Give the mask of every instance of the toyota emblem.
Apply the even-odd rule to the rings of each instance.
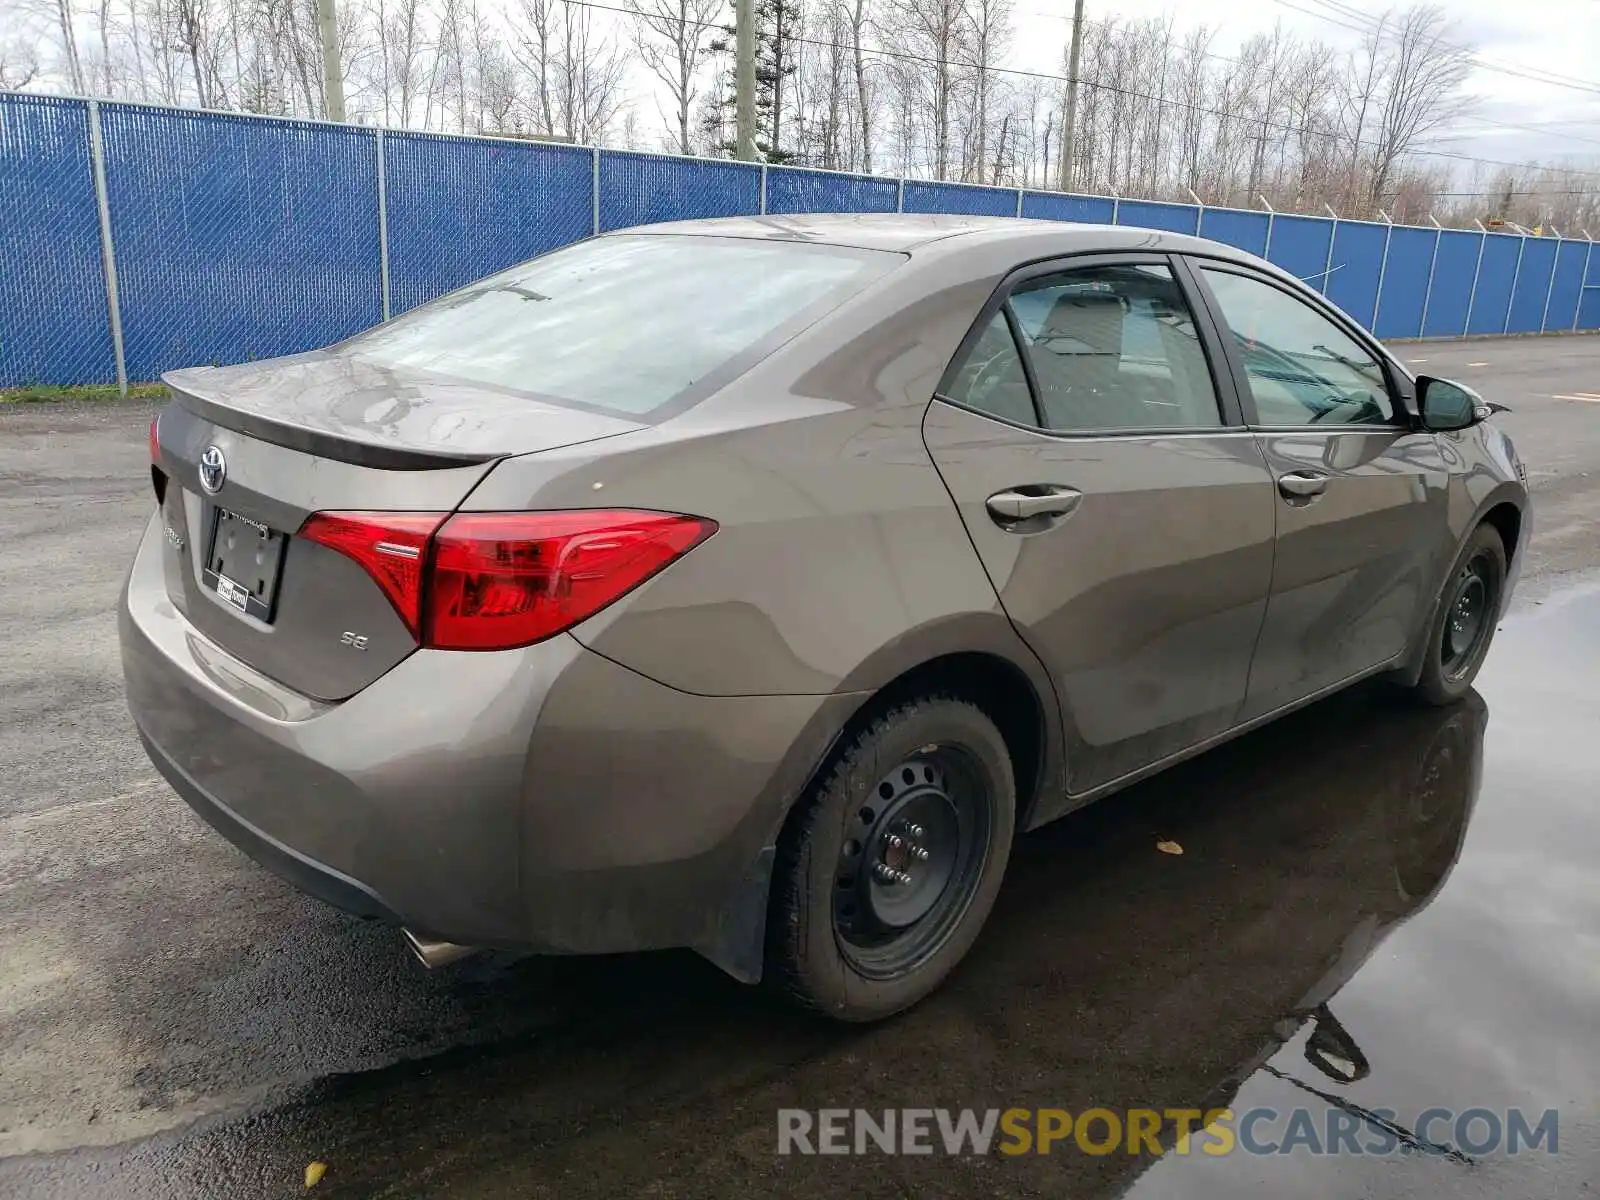
[[[199,480],[202,487],[208,494],[215,494],[220,491],[226,478],[226,461],[219,447],[213,444],[206,447],[199,459]]]

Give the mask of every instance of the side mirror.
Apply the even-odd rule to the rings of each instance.
[[[1370,1064],[1360,1048],[1324,1003],[1314,1011],[1312,1031],[1304,1047],[1305,1058],[1323,1074],[1341,1084],[1354,1083],[1370,1074]]]
[[[1431,431],[1445,432],[1463,429],[1485,419],[1495,410],[1506,411],[1503,406],[1489,404],[1473,389],[1452,381],[1423,375],[1418,377],[1416,384],[1418,404],[1424,426]]]

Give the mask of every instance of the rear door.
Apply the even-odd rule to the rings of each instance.
[[[1244,699],[1250,663],[1269,588],[1274,527],[1274,488],[1255,442],[1244,427],[1230,383],[1218,390],[1210,358],[1220,350],[1200,325],[1165,255],[1117,255],[1075,258],[1027,270],[1013,278],[982,314],[925,417],[924,437],[1009,616],[1052,674],[1066,717],[1069,791],[1080,795],[1228,729]]]
[[[1353,323],[1294,285],[1234,264],[1194,258],[1188,262],[1227,337],[1226,351],[1240,382],[1240,399],[1274,477],[1278,535],[1271,595],[1242,716],[1255,717],[1401,657],[1430,604],[1442,553],[1448,551],[1446,466],[1433,435],[1418,428],[1406,412],[1386,356]]]

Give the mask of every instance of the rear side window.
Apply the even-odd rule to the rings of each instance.
[[[905,259],[900,253],[719,237],[640,235],[601,238],[568,247],[475,283],[345,342],[341,351],[386,367],[430,372],[629,416],[709,394],[796,332]]]
[[[996,312],[972,348],[945,394],[950,400],[1015,423],[1032,426],[1038,423],[1024,367],[1004,312]]]
[[[1222,424],[1215,390],[1193,317],[1172,274],[1161,265],[1108,265],[1081,269],[1030,282],[1009,298],[1031,361],[1047,427],[1064,432],[1151,428],[1212,428]]]

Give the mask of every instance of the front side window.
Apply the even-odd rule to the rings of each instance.
[[[718,372],[759,351],[764,339],[827,311],[906,259],[898,253],[728,237],[631,235],[593,239],[537,258],[446,296],[345,342],[339,351],[391,368],[420,370],[627,415],[641,415],[716,384]]]
[[[1132,429],[1215,428],[1221,424],[1217,396],[1193,317],[1170,270],[1160,265],[1106,265],[1076,270],[1030,282],[1014,292],[1010,300],[1037,380],[1040,405],[1048,428],[1066,432]]]
[[[1201,270],[1238,345],[1261,425],[1336,425],[1389,423],[1395,414],[1383,368],[1374,355],[1339,329],[1331,320],[1278,287],[1250,277],[1202,266]]]

